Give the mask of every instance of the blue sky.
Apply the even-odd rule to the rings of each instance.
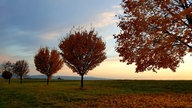
[[[115,45],[115,41],[113,38],[113,34],[119,33],[119,29],[116,25],[118,19],[114,16],[122,12],[120,5],[121,0],[0,0],[0,59],[0,63],[8,60],[14,62],[23,59],[28,61],[30,65],[30,74],[41,74],[35,70],[33,59],[39,48],[47,46],[51,48],[58,48],[59,40],[67,34],[73,26],[83,26],[89,29],[91,26],[95,28],[99,35],[103,38],[106,43],[107,49],[106,47],[107,59],[93,70],[88,73],[88,76],[103,77],[109,78],[132,79],[192,79],[192,74],[189,78],[190,70],[190,65],[192,62],[187,61],[190,57],[186,57],[186,64],[182,64],[176,73],[172,72],[168,69],[169,70],[161,70],[157,73],[149,72],[139,73],[135,73],[135,66],[133,65],[129,66],[124,63],[120,63],[119,60],[120,59],[114,49]],[[77,76],[77,74],[71,72],[71,70],[65,66],[55,75],[64,75]]]

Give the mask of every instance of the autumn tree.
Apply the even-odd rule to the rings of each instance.
[[[103,42],[101,37],[97,37],[98,34],[96,33],[94,29],[92,29],[89,31],[88,31],[83,28],[76,28],[78,29],[73,28],[67,35],[65,38],[61,39],[59,46],[62,52],[61,54],[64,60],[68,67],[72,69],[72,71],[80,75],[81,77],[81,88],[83,88],[83,78],[88,72],[89,71],[93,69],[106,59],[106,56],[104,51],[105,49],[105,43]]]
[[[18,62],[17,60],[13,67],[13,71],[16,75],[20,77],[20,84],[22,84],[22,82],[23,76],[27,75],[29,72],[29,66],[27,62],[28,61],[23,60],[19,60]]]
[[[12,77],[12,73],[9,71],[5,71],[7,70],[3,71],[2,76],[4,79],[8,79],[9,80],[9,84],[10,84],[10,80]]]
[[[116,40],[117,44],[116,50],[119,54],[120,57],[122,57],[121,61],[130,64],[135,63],[136,67],[136,72],[142,72],[147,70],[151,70],[155,71],[161,68],[169,68],[173,71],[176,71],[176,69],[179,65],[179,63],[183,62],[183,58],[187,53],[192,52],[192,0],[123,0],[121,4],[124,11],[125,12],[117,17],[121,20],[119,21],[118,26],[121,30],[121,32],[114,36]]]
[[[49,51],[50,50],[46,47],[47,48],[40,48],[38,52],[35,56],[34,58],[34,62],[36,67],[36,70],[43,74],[45,74],[47,77],[47,85],[48,85],[50,80],[51,80],[52,75],[61,69],[63,65],[63,59],[61,57],[59,52],[55,49],[53,49]]]

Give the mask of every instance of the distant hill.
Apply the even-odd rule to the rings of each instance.
[[[59,78],[63,80],[80,80],[81,77],[79,76],[52,76],[52,79],[58,79]],[[30,75],[28,76],[27,77],[27,78],[38,79],[46,79],[47,78],[46,75]],[[104,78],[90,77],[84,76],[84,80],[109,80],[111,79]]]

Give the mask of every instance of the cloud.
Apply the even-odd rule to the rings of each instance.
[[[39,47],[42,42],[41,38],[39,37],[39,33],[32,31],[26,31],[19,28],[15,26],[7,26],[7,27],[0,29],[0,41],[1,39],[0,46],[0,62],[8,61],[15,62],[17,60],[26,60],[31,64],[33,64],[33,58],[35,53]]]
[[[15,59],[10,57],[11,56],[5,55],[0,55],[0,63],[2,63],[6,61],[15,61]]]
[[[115,5],[111,7],[110,11],[103,11],[99,13],[96,13],[98,14],[91,16],[93,17],[90,17],[89,21],[85,22],[88,23],[90,26],[90,23],[93,27],[97,28],[101,28],[110,26],[114,26],[114,25],[116,26],[117,21],[118,23],[118,18],[115,16],[123,13],[123,11],[120,5]]]
[[[121,5],[115,5],[111,7],[114,9],[121,9]]]
[[[111,12],[105,12],[101,13],[96,16],[97,20],[93,23],[94,27],[99,28],[108,26],[113,24],[117,21],[113,18],[115,17],[115,13],[113,11]]]
[[[50,32],[43,34],[43,36],[41,38],[46,41],[46,40],[50,40],[57,39],[60,34],[57,32]]]
[[[114,37],[113,35],[107,35],[109,36],[105,36],[106,40],[110,40],[115,38]]]

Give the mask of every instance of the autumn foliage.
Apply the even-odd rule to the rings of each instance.
[[[192,102],[190,101],[192,98],[192,94],[186,93],[185,94],[183,93],[175,94],[177,93],[167,93],[155,94],[152,93],[148,94],[134,94],[124,95],[110,96],[106,96],[99,99],[101,100],[94,102],[98,104],[94,106],[105,108],[187,108],[192,106]],[[88,105],[86,105],[82,107],[91,107]]]
[[[60,55],[60,53],[56,50],[54,49],[50,51],[49,50],[46,46],[46,48],[40,48],[38,52],[35,56],[34,58],[34,62],[36,67],[36,70],[43,74],[45,74],[47,77],[47,86],[53,74],[60,70],[62,68],[63,64],[63,60]]]
[[[83,87],[83,76],[100,64],[102,61],[106,59],[106,56],[104,51],[105,49],[105,44],[100,37],[97,37],[97,32],[96,34],[94,29],[93,29],[89,31],[83,29],[83,28],[80,28],[76,29],[72,29],[70,33],[66,35],[68,36],[64,38],[60,41],[59,48],[60,48],[62,52],[61,54],[64,60],[68,67],[72,69],[72,71],[80,75],[81,77],[81,87]]]
[[[192,0],[123,0],[121,4],[125,14],[119,15],[120,22],[119,22],[118,26],[121,30],[121,32],[115,36],[116,41],[118,46],[117,45],[116,49],[122,59],[121,61],[130,64],[135,63],[136,67],[136,72],[142,72],[147,70],[151,70],[155,71],[161,68],[169,68],[173,71],[176,71],[176,69],[179,65],[179,63],[183,62],[183,58],[188,52],[192,52],[192,10]]]

